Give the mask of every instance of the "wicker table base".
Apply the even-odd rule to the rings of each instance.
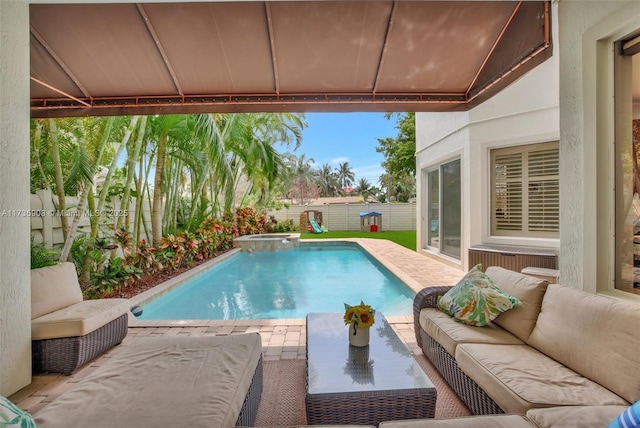
[[[376,314],[376,323],[372,328],[370,346],[363,348],[354,348],[348,344],[347,329],[343,323],[341,314],[310,314],[307,318],[307,380],[305,401],[308,424],[356,424],[377,425],[382,421],[398,419],[433,418],[435,414],[436,389],[381,314]]]

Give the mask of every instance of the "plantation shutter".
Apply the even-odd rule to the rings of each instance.
[[[529,180],[528,185],[528,206],[529,210],[528,221],[528,230],[532,231],[555,232],[559,232],[559,153],[558,148],[554,149],[529,152],[528,173]]]
[[[557,237],[559,230],[559,150],[557,142],[493,150],[491,154],[493,176],[492,213],[492,234],[498,235],[546,237]]]
[[[495,198],[496,208],[494,209],[495,221],[495,228],[498,230],[507,230],[522,231],[523,209],[523,191],[522,187],[523,169],[523,155],[520,153],[499,155],[495,159]]]

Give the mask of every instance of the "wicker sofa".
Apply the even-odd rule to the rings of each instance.
[[[623,409],[640,398],[640,352],[640,306],[556,284],[549,285],[538,279],[497,267],[489,267],[486,272],[498,287],[522,300],[522,306],[503,313],[486,327],[474,327],[459,323],[437,309],[437,298],[452,287],[428,287],[417,294],[414,303],[414,319],[416,338],[424,353],[474,414],[492,414],[507,413],[542,419],[538,426],[564,426],[554,422],[577,410],[584,421],[601,421],[580,426],[602,426],[602,420],[610,420]],[[499,426],[489,418],[472,418],[470,426]]]
[[[103,352],[120,343],[127,334],[129,305],[128,299],[116,299],[84,300],[73,263],[67,262],[53,266],[40,268],[31,270],[31,321],[32,343],[32,363],[34,372],[54,372],[68,375],[81,366]]]

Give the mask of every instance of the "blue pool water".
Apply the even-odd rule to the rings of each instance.
[[[251,319],[305,318],[309,312],[343,312],[345,303],[358,304],[361,300],[387,315],[411,315],[413,292],[385,268],[357,245],[328,244],[301,244],[299,248],[294,250],[270,252],[239,253],[143,306],[144,312],[138,319],[213,319],[218,320]]]

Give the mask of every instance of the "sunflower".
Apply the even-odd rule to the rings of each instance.
[[[357,318],[356,312],[356,308],[352,306],[347,307],[346,303],[345,305],[345,309],[346,308],[344,316],[344,320],[345,324],[350,324],[354,322]]]
[[[370,307],[372,306],[364,304],[361,300],[360,305],[352,306],[345,303],[345,309],[344,320],[345,324],[354,324],[359,327],[364,328],[370,327],[374,324],[375,320],[374,321],[375,310]]]

